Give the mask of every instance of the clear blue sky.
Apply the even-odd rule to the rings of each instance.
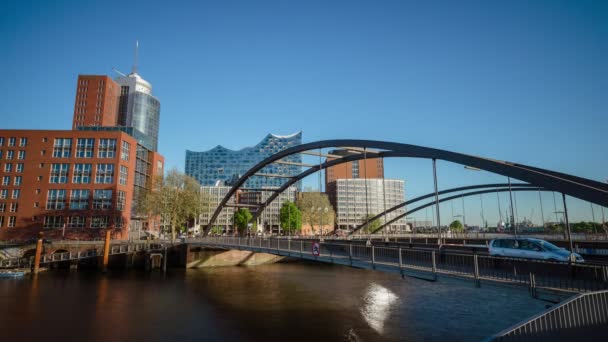
[[[381,139],[429,146],[534,165],[604,181],[608,178],[608,112],[608,1],[225,1],[182,2],[150,1],[5,1],[0,16],[1,67],[0,92],[1,128],[70,129],[77,74],[110,74],[113,66],[126,73],[131,68],[134,40],[140,40],[139,73],[151,83],[161,103],[160,152],[165,155],[167,167],[184,168],[184,149],[205,150],[219,144],[236,149],[256,143],[267,133],[288,134],[303,129],[305,141],[335,138]],[[429,161],[387,161],[387,176],[406,179],[408,197],[432,190]],[[440,187],[444,187],[505,179],[440,163]],[[589,204],[572,205],[578,216],[590,215]],[[479,217],[479,209],[472,205],[466,216]]]

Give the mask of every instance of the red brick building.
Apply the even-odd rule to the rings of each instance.
[[[84,126],[116,126],[118,119],[118,111],[120,90],[120,86],[112,80],[109,76],[101,75],[79,75],[77,83],[72,129]]]
[[[164,173],[164,157],[142,144],[148,137],[132,127],[117,127],[120,86],[107,76],[80,75],[77,84],[72,130],[0,130],[0,240],[23,240],[35,238],[41,230],[50,239],[90,239],[104,236],[106,229],[112,229],[114,239],[127,239],[130,232],[153,231],[160,228],[154,220],[138,216],[136,208],[141,192],[149,189],[155,176]]]

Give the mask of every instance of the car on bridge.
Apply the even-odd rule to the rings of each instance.
[[[544,240],[532,238],[514,238],[503,238],[490,241],[489,246],[489,254],[493,256],[514,257],[518,258],[539,259],[549,261],[558,261],[565,262],[570,261],[571,253],[564,249],[556,246]],[[584,262],[584,259],[577,253],[572,253],[575,262]]]

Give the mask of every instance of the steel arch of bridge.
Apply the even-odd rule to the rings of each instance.
[[[522,183],[515,183],[510,185],[507,183],[493,183],[491,184],[484,184],[467,186],[447,189],[446,190],[438,191],[437,195],[443,195],[448,193],[471,190],[478,189],[493,189],[492,192],[496,192],[496,190],[511,187],[512,189],[519,188],[529,188],[542,189],[530,184]],[[363,223],[357,226],[349,235],[351,235],[367,226],[370,223],[398,209],[425,199],[430,198],[435,196],[435,192],[432,192],[425,195],[419,196],[410,200],[403,202],[383,211],[368,219]]]
[[[489,189],[469,192],[451,196],[445,198],[439,199],[438,203],[469,196],[479,195],[488,193],[503,192],[514,191],[512,192],[529,191],[542,191],[546,189],[538,187],[519,187],[510,189],[506,188],[494,189]],[[435,205],[435,201],[419,206],[404,213],[379,226],[377,229],[372,232],[372,234],[381,230],[387,226],[400,219],[421,210],[431,206]]]
[[[325,140],[303,144],[286,149],[264,159],[241,176],[228,192],[218,206],[205,229],[204,234],[208,234],[218,216],[229,200],[244,183],[248,179],[267,166],[288,156],[326,148],[369,148],[383,150],[379,152],[370,153],[368,158],[402,157],[419,158],[448,161],[513,178],[544,188],[545,190],[558,192],[603,206],[608,206],[608,185],[595,181],[558,172],[510,162],[474,156],[438,149],[406,144],[391,142],[368,140],[336,139],[338,140]],[[287,176],[283,178],[291,179],[275,192],[257,211],[256,218],[265,207],[269,203],[292,184],[305,177],[328,167],[347,162],[366,158],[366,154],[362,153],[333,160],[313,166],[299,175],[294,177]]]

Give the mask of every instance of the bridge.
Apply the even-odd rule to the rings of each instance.
[[[208,236],[216,220],[224,208],[235,205],[227,203],[239,189],[245,189],[244,185],[248,179],[255,176],[286,179],[281,187],[271,190],[273,194],[260,203],[246,205],[253,209],[253,220],[256,220],[270,203],[291,186],[308,176],[334,166],[349,162],[374,158],[421,158],[431,160],[434,183],[434,190],[430,193],[385,210],[380,213],[371,213],[374,217],[363,220],[350,234],[356,233],[373,221],[409,204],[426,199],[434,199],[382,224],[373,234],[399,219],[424,208],[435,207],[437,242],[442,243],[442,234],[439,203],[469,196],[493,192],[510,192],[510,222],[515,222],[513,199],[513,191],[545,191],[556,192],[562,195],[564,222],[569,243],[569,251],[573,251],[566,196],[570,196],[604,207],[608,206],[608,184],[559,172],[517,163],[475,156],[427,147],[384,141],[345,139],[319,141],[303,144],[286,149],[266,158],[251,168],[236,181],[215,210],[204,230],[204,236]],[[441,160],[462,165],[466,168],[486,171],[507,177],[508,183],[477,185],[442,190],[438,189],[437,160]],[[296,175],[277,175],[264,172],[265,168],[271,164],[286,164],[300,166],[307,169]],[[319,156],[319,164],[296,163],[285,159],[297,155]],[[340,150],[346,153],[334,154],[322,153],[327,148]],[[439,199],[439,195],[457,191],[463,193]],[[513,184],[511,179],[525,182]],[[513,230],[517,235],[517,225],[513,225]],[[322,157],[327,157],[326,161],[322,162]],[[366,212],[364,217],[368,217],[370,213]],[[365,202],[368,203],[367,192]],[[464,193],[469,190],[476,190]]]
[[[380,271],[398,273],[404,276],[412,276],[434,281],[441,277],[453,277],[473,281],[478,287],[484,282],[527,286],[532,291],[539,289],[555,291],[582,292],[608,289],[608,266],[602,265],[575,264],[490,256],[481,254],[446,251],[429,248],[384,247],[361,241],[328,242],[302,239],[276,238],[206,237],[199,239],[188,240],[188,245],[229,250],[234,249],[281,256]]]

